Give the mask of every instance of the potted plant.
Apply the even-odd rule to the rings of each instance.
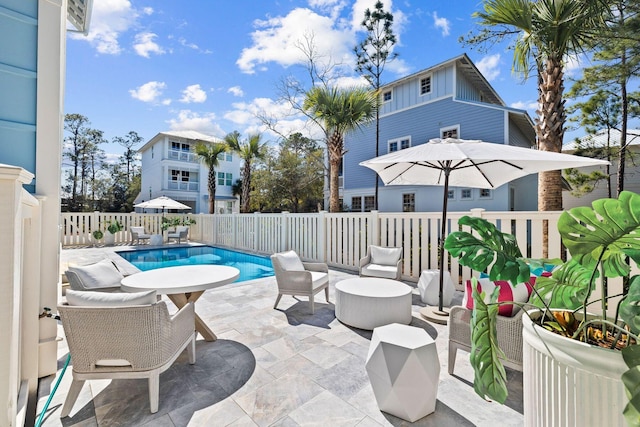
[[[102,231],[98,229],[99,230],[94,230],[91,234],[93,238],[94,244],[94,245],[100,241],[103,237],[104,235]]]
[[[115,242],[115,233],[123,230],[124,228],[122,224],[118,220],[108,221],[107,232],[104,237],[105,239],[105,244],[109,245],[113,245]]]
[[[616,199],[601,199],[593,202],[591,207],[578,207],[562,213],[558,221],[558,231],[572,258],[567,261],[524,259],[517,245],[515,237],[501,231],[484,219],[465,216],[458,221],[459,225],[470,227],[475,233],[456,231],[447,236],[444,247],[451,255],[459,258],[459,263],[476,271],[488,273],[490,280],[505,280],[517,283],[529,281],[532,267],[549,266],[555,267],[549,277],[537,277],[531,301],[520,306],[530,309],[523,318],[524,361],[523,366],[525,423],[529,425],[551,425],[544,417],[552,418],[561,424],[575,418],[577,425],[593,424],[596,415],[610,425],[624,425],[623,415],[629,425],[640,425],[640,275],[630,276],[631,269],[630,260],[637,267],[640,263],[640,195],[625,191]],[[470,360],[475,372],[474,388],[479,395],[504,403],[507,396],[505,371],[500,360],[500,350],[497,345],[495,321],[500,304],[518,304],[510,301],[497,303],[498,288],[486,304],[484,293],[478,293],[474,278],[473,286],[474,308],[471,321],[472,345]],[[624,277],[623,291],[617,295],[610,295],[604,279]],[[615,296],[619,299],[613,317],[607,317],[607,307]],[[602,290],[602,298],[589,302],[598,279]],[[539,397],[543,402],[532,402]]]

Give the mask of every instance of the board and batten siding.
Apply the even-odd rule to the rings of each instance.
[[[0,4],[0,27],[3,35],[0,39],[0,93],[4,99],[12,101],[0,103],[0,163],[19,166],[33,173],[36,171],[36,132],[37,106],[34,101],[37,96],[38,17],[37,2],[18,0],[3,0]],[[28,185],[24,187],[33,193],[36,185]]]
[[[475,85],[468,80],[460,70],[456,70],[456,98],[462,100],[483,102],[482,94]]]

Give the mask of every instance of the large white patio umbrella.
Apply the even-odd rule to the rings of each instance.
[[[163,196],[144,202],[139,203],[133,206],[137,208],[150,209],[161,209],[164,213],[164,210],[169,209],[173,209],[182,210],[191,209],[191,207],[175,200],[165,196]]]
[[[439,284],[439,305],[436,315],[442,316],[448,315],[443,309],[444,245],[446,230],[448,191],[450,185],[476,188],[493,189],[513,180],[530,174],[546,171],[597,165],[608,165],[606,161],[566,154],[543,151],[476,140],[449,139],[433,139],[424,144],[401,150],[359,163],[375,171],[386,185],[429,185],[444,186],[442,218],[439,248],[440,271]]]

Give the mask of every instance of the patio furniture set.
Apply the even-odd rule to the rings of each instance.
[[[73,360],[73,382],[62,411],[62,416],[68,416],[86,379],[148,378],[151,413],[158,411],[159,374],[168,368],[186,347],[189,352],[189,363],[195,363],[195,337],[198,332],[207,341],[216,341],[216,336],[195,311],[194,306],[205,290],[231,283],[239,277],[239,270],[233,267],[208,265],[171,267],[138,273],[124,277],[112,261],[107,259],[91,265],[76,267],[70,266],[66,274],[70,285],[66,303],[58,307]],[[370,246],[359,264],[360,277],[336,282],[335,316],[340,322],[355,328],[374,331],[365,365],[379,408],[383,411],[412,422],[434,412],[439,379],[440,365],[434,341],[424,329],[411,326],[412,287],[398,281],[401,277],[402,248]],[[310,313],[314,314],[314,296],[324,290],[326,300],[329,304],[329,273],[327,264],[303,262],[294,251],[271,255],[278,291],[274,310],[284,295],[308,296]],[[449,330],[449,373],[453,372],[457,349],[470,350],[469,307],[452,307]],[[499,337],[500,345],[504,344],[506,366],[522,370],[522,337],[520,316],[505,318],[503,332]],[[438,283],[438,275],[425,270],[419,287],[422,300],[433,300],[433,289]],[[170,316],[165,302],[159,300],[159,294],[166,294],[180,311]]]
[[[164,238],[162,234],[147,234],[143,226],[134,226],[130,227],[131,237],[131,244],[140,244],[140,241],[147,241],[151,245],[156,246],[164,244]],[[167,241],[175,240],[179,245],[182,240],[187,240],[189,228],[188,226],[176,226],[174,231],[167,233]]]

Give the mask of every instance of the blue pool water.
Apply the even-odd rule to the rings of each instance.
[[[274,273],[270,258],[208,246],[194,246],[192,247],[183,247],[127,251],[118,251],[119,255],[142,271],[172,266],[189,265],[201,265],[206,264],[223,265],[235,267],[240,270],[240,276],[236,282],[244,281],[273,276]]]

